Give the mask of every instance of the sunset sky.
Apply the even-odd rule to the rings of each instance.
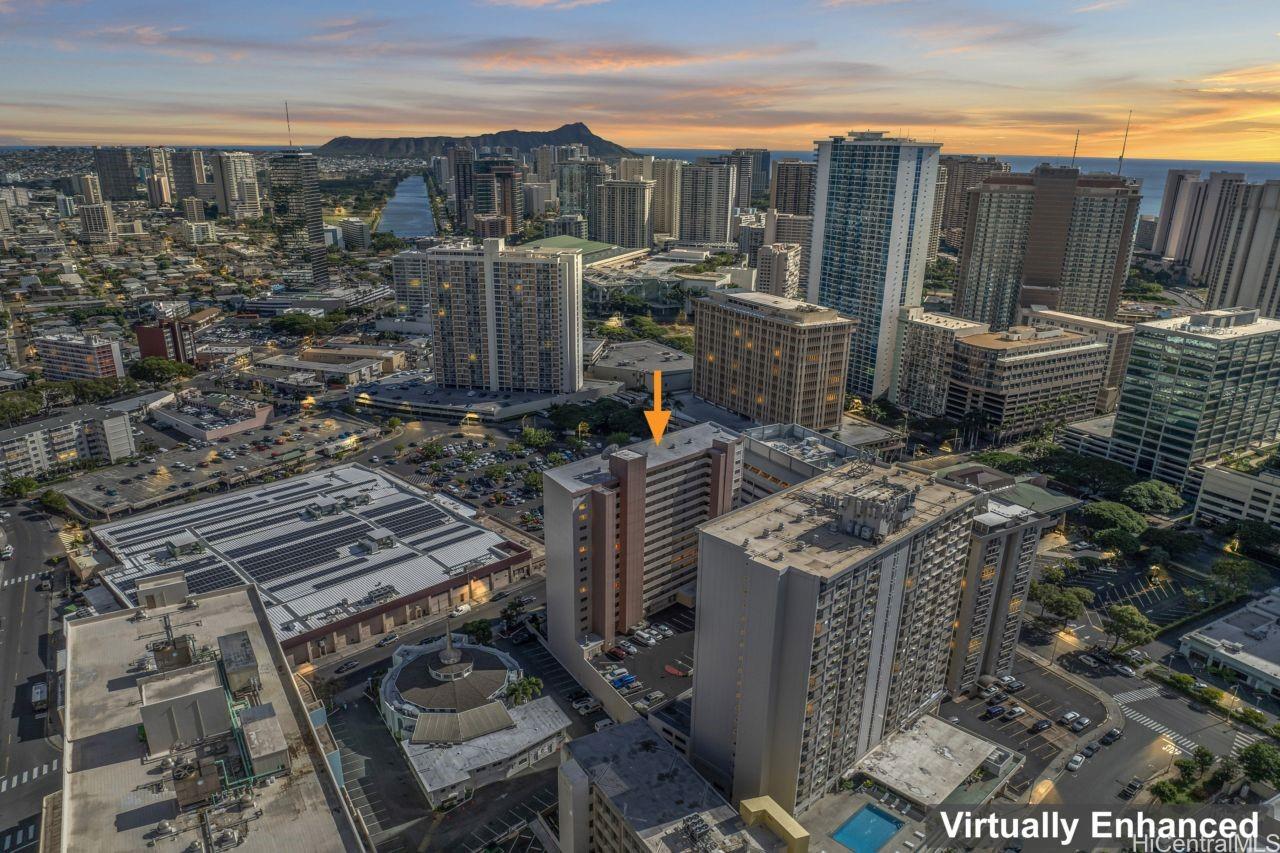
[[[334,136],[413,136],[547,128],[581,120],[602,136],[632,147],[768,147],[781,150],[808,149],[814,139],[855,129],[883,129],[941,141],[949,151],[1049,154],[1068,153],[1077,127],[1083,156],[1115,156],[1131,107],[1130,157],[1280,160],[1280,1],[1036,0],[1032,2],[919,0],[683,0],[385,0],[376,4],[329,0],[223,0],[217,3],[135,2],[128,0],[0,0],[0,144],[275,144],[284,142],[283,101],[289,100],[295,144],[319,144]]]

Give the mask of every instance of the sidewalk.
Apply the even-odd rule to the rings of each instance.
[[[1120,705],[1111,695],[1097,688],[1085,679],[1051,663],[1040,655],[1023,647],[1018,647],[1018,653],[1080,689],[1092,695],[1102,703],[1106,712],[1104,720],[1100,721],[1097,727],[1081,732],[1072,746],[1062,751],[1027,788],[1028,803],[1043,783],[1057,777],[1062,772],[1070,758],[1086,744],[1096,739],[1098,733],[1114,728],[1122,728],[1124,719]]]

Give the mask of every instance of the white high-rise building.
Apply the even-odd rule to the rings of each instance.
[[[722,164],[684,165],[680,171],[680,195],[679,240],[688,243],[721,244],[730,242],[731,221],[737,184],[737,174],[734,166]]]
[[[855,461],[703,524],[700,528],[691,743],[695,765],[731,792],[731,802],[767,794],[791,813],[800,814],[840,782],[846,772],[889,735],[938,705],[946,680],[977,495],[907,468]]]
[[[83,198],[85,204],[101,204],[103,200],[99,179],[97,175],[92,173],[88,173],[79,176],[76,180],[79,186],[79,190],[80,194]]]
[[[416,307],[428,311],[433,325],[433,358],[436,381],[446,387],[480,388],[495,392],[512,391],[572,393],[581,389],[583,381],[582,346],[582,256],[580,250],[507,248],[502,238],[489,238],[482,245],[456,244],[400,253],[395,270],[396,300],[413,312]]]
[[[213,173],[214,199],[218,209],[218,215],[229,218],[236,215],[236,204],[242,200],[242,191],[245,184],[252,183],[256,190],[257,185],[256,168],[252,154],[245,152],[220,152],[213,154]],[[257,215],[261,216],[260,205]]]
[[[817,141],[817,174],[815,184],[813,242],[811,250],[808,301],[834,308],[860,322],[853,337],[848,390],[865,398],[877,398],[891,390],[898,309],[920,303],[928,251],[928,240],[934,205],[940,144],[888,137],[884,133],[868,131]]]
[[[673,159],[655,159],[652,166],[652,176],[655,183],[653,201],[653,227],[656,234],[678,235],[680,227],[680,206],[681,174],[684,162]]]

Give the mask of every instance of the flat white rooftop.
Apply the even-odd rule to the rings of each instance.
[[[1265,597],[1250,602],[1215,621],[1182,636],[1182,649],[1193,648],[1203,653],[1210,652],[1218,659],[1231,662],[1259,677],[1280,687],[1280,586],[1270,591]]]
[[[217,648],[220,636],[244,631],[258,661],[259,703],[272,705],[293,763],[289,779],[253,789],[255,803],[248,815],[261,808],[262,818],[243,821],[241,810],[234,805],[211,815],[220,825],[247,828],[239,851],[305,850],[317,853],[360,849],[351,822],[346,818],[331,777],[317,766],[323,761],[307,729],[305,709],[291,681],[279,644],[271,637],[265,611],[251,588],[241,586],[196,596],[196,608],[173,607],[150,610],[148,619],[138,620],[124,612],[73,620],[67,624],[67,661],[66,746],[63,765],[62,850],[130,853],[147,849],[162,821],[170,820],[178,833],[158,840],[166,849],[183,850],[203,836],[191,813],[179,813],[173,784],[160,768],[159,759],[149,760],[137,730],[141,724],[139,680],[155,672],[146,665],[153,642],[164,637],[163,618],[167,615],[175,635],[192,635],[196,649]],[[207,679],[207,667],[176,671],[173,685],[194,677],[203,684]],[[188,761],[196,750],[187,750],[180,756]]]
[[[481,526],[457,510],[393,476],[354,463],[96,527],[93,533],[121,564],[102,575],[118,597],[137,604],[135,586],[141,578],[177,570],[184,571],[192,594],[246,583],[257,584],[278,637],[285,639],[370,608],[382,601],[419,592],[467,570],[511,556],[503,537]],[[393,535],[390,542],[370,551],[368,536],[384,529]],[[169,546],[195,540],[175,555]]]
[[[998,745],[926,714],[904,731],[895,732],[875,748],[856,765],[856,769],[926,806],[941,804],[977,769],[995,752],[1002,750]]]

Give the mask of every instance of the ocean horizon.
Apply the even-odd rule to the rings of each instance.
[[[1141,215],[1159,215],[1167,171],[1177,169],[1199,169],[1203,175],[1213,171],[1243,172],[1249,182],[1257,182],[1280,179],[1280,162],[1223,161],[1212,160],[1126,158],[1123,165],[1123,175],[1141,180],[1142,190]],[[1071,156],[990,154],[1009,163],[1014,172],[1025,172],[1042,163],[1057,165],[1070,165]],[[724,149],[635,148],[635,152],[660,157],[693,161],[700,157],[729,153]],[[1075,163],[1085,172],[1101,172],[1116,173],[1119,158],[1077,157]],[[803,151],[771,151],[771,159],[795,159],[810,161],[814,159],[813,150]]]

